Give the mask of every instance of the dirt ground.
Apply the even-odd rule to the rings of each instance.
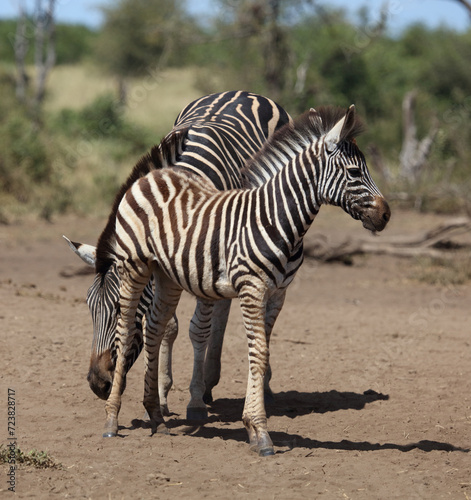
[[[185,415],[192,364],[192,351],[187,332],[195,300],[185,295],[179,308],[180,335],[175,344],[174,385],[168,400],[172,414],[167,420],[171,435],[152,435],[142,419],[143,365],[140,359],[129,375],[120,416],[119,438],[103,439],[104,405],[90,390],[86,380],[91,342],[91,319],[84,299],[92,277],[60,236],[65,234],[75,241],[95,243],[105,220],[59,218],[52,223],[28,222],[0,227],[0,349],[1,353],[0,390],[0,443],[8,444],[7,424],[8,388],[15,391],[17,446],[24,452],[34,449],[47,451],[61,467],[41,469],[20,465],[15,477],[16,498],[167,499],[304,499],[309,498],[342,499],[471,499],[471,341],[471,284],[447,287],[427,285],[414,279],[418,265],[415,261],[381,256],[356,257],[353,265],[305,263],[289,291],[287,301],[274,330],[271,349],[275,403],[268,407],[269,429],[275,445],[276,456],[262,459],[250,452],[241,418],[247,375],[247,350],[238,305],[234,303],[224,345],[222,378],[215,390],[209,421],[202,427],[187,426]],[[347,234],[365,236],[361,224],[335,209],[323,209],[308,236],[313,239],[320,232],[333,241]],[[410,234],[434,226],[441,218],[396,211],[386,232]],[[0,484],[1,498],[8,498],[7,467],[3,464]]]

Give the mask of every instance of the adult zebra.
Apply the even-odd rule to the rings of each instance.
[[[121,314],[117,323],[117,364],[111,392],[106,404],[105,436],[116,436],[125,370],[125,354],[132,338],[136,333],[135,316],[140,297],[152,273],[156,282],[156,291],[144,338],[147,363],[144,405],[149,414],[153,432],[165,428],[154,380],[158,375],[157,352],[167,324],[175,311],[183,289],[198,297],[210,307],[217,300],[239,297],[249,348],[249,373],[243,420],[248,433],[251,448],[263,456],[275,454],[269,435],[263,397],[263,380],[268,364],[268,338],[283,303],[286,291],[302,261],[298,256],[305,235],[323,203],[339,206],[371,231],[382,231],[391,217],[389,208],[370,176],[364,158],[355,141],[359,125],[352,105],[346,112],[338,108],[323,108],[309,111],[293,124],[289,123],[271,137],[247,167],[247,172],[267,172],[267,180],[258,188],[219,191],[208,181],[179,169],[160,169],[142,177],[138,164],[119,194],[98,244],[100,282],[104,283],[108,272],[119,274],[118,304]],[[199,332],[203,344],[207,336],[207,328]]]
[[[285,110],[266,97],[243,91],[232,91],[205,96],[189,104],[178,116],[172,130],[150,156],[140,163],[142,175],[152,170],[170,164],[208,179],[217,189],[224,190],[242,187],[241,169],[275,131],[291,120]],[[191,419],[204,419],[207,415],[206,403],[212,399],[211,389],[219,382],[221,349],[230,306],[230,300],[220,301],[210,313],[204,302],[199,300],[190,326],[190,333],[195,349],[195,374],[190,387],[191,397],[186,416]],[[88,380],[91,388],[101,399],[107,399],[111,389],[116,360],[115,332],[113,327],[116,323],[115,303],[108,304],[100,302],[101,283],[95,282],[89,290],[87,300],[93,317],[94,333]],[[159,364],[160,368],[160,400],[163,414],[168,414],[167,395],[172,384],[171,369],[171,351],[177,332],[177,323],[173,319],[169,325],[161,347]],[[141,297],[136,318],[139,334],[135,335],[126,355],[126,374],[142,350],[142,323],[153,296],[152,280]],[[68,241],[72,249],[87,263],[96,267],[95,247]],[[210,346],[202,345],[195,330],[200,332],[203,323],[211,322]],[[116,291],[118,276],[108,273],[108,286]],[[204,364],[205,383],[203,387],[195,382],[201,378],[199,371],[203,371]],[[270,392],[267,380],[266,393]]]

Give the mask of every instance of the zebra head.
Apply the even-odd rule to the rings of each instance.
[[[87,377],[91,390],[100,398],[106,400],[110,394],[114,376],[117,355],[116,350],[116,331],[119,312],[119,291],[120,281],[116,263],[111,265],[105,273],[97,273],[87,295],[87,302],[92,317],[93,327],[93,338],[89,371]],[[142,349],[143,342],[142,333],[142,317],[145,312],[146,307],[142,306],[138,317],[136,321],[140,335],[136,335],[126,357],[126,363],[125,374],[130,369]],[[73,242],[64,236],[72,250],[88,265],[95,266],[96,262],[96,247],[89,245]],[[123,391],[126,382],[125,377]]]
[[[356,144],[355,138],[361,131],[362,126],[355,116],[355,108],[353,104],[342,117],[338,118],[338,109],[332,108],[316,111],[311,109],[310,116],[313,123],[325,131],[320,138],[317,146],[321,156],[324,160],[324,166],[319,184],[321,191],[319,195],[323,203],[339,206],[355,219],[361,220],[365,228],[373,232],[383,230],[390,218],[391,213],[388,204],[372,179],[365,161],[364,156]],[[334,124],[326,130],[328,121]]]

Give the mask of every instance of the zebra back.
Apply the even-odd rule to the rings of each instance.
[[[174,126],[174,131],[182,129],[187,130],[183,151],[178,159],[177,166],[207,178],[218,190],[223,190],[242,187],[243,181],[241,170],[249,159],[256,153],[276,130],[292,120],[286,111],[273,101],[265,97],[243,91],[233,91],[205,96],[187,106],[178,116]]]

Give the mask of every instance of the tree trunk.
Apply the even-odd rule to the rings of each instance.
[[[45,96],[46,81],[49,74],[55,63],[56,56],[55,49],[55,23],[54,16],[55,0],[49,0],[47,10],[42,7],[42,0],[36,0],[36,28],[35,51],[36,83],[35,94],[33,100],[33,108],[36,114],[41,106]]]
[[[17,72],[16,93],[17,99],[21,102],[25,102],[26,100],[27,87],[28,79],[25,68],[25,59],[28,49],[28,39],[26,35],[26,14],[23,2],[19,1],[19,12],[14,44],[15,59]]]
[[[471,2],[468,0],[457,0],[458,2],[459,3],[467,10],[469,15],[471,16]]]
[[[266,40],[264,49],[265,57],[265,64],[264,77],[270,97],[274,99],[278,99],[285,86],[285,73],[284,68],[287,58],[286,38],[282,28],[279,23],[280,9],[280,0],[266,0],[266,8],[268,13],[267,18],[267,29]]]
[[[127,84],[125,78],[122,76],[118,76],[117,83],[118,101],[121,106],[125,106],[127,103]]]
[[[414,90],[405,95],[403,102],[403,128],[404,132],[402,149],[400,154],[401,174],[410,184],[415,185],[419,180],[428,157],[430,153],[433,142],[438,131],[437,123],[433,123],[428,134],[420,141],[417,139],[417,129],[415,121],[415,105],[417,92]]]

